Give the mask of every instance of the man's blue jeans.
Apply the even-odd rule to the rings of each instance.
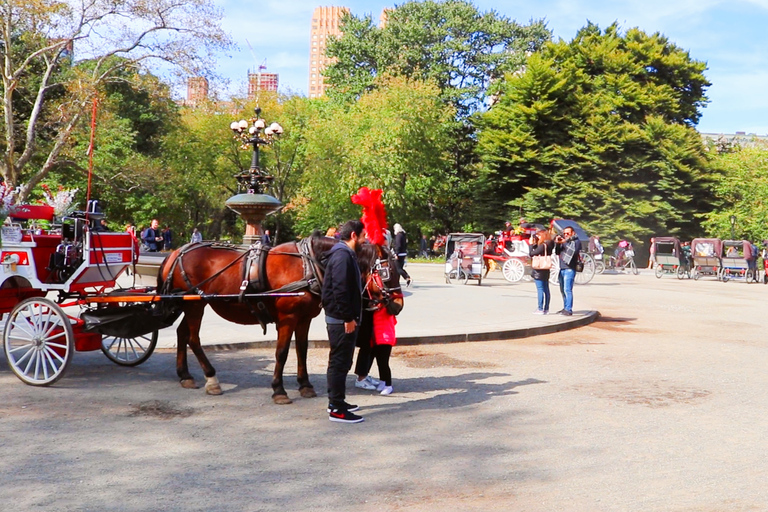
[[[573,309],[573,289],[576,271],[570,268],[564,268],[559,270],[559,277],[558,277],[560,289],[563,299],[564,305],[563,309],[571,313]]]
[[[538,303],[538,310],[548,312],[550,304],[550,290],[549,283],[548,279],[541,280],[536,278],[534,281],[537,289]]]

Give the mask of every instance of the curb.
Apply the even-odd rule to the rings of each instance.
[[[535,327],[513,329],[489,332],[454,334],[430,336],[408,336],[397,339],[397,345],[406,346],[429,344],[440,344],[518,339],[565,331],[588,325],[596,321],[601,317],[599,311],[589,311],[584,315],[568,321]],[[257,341],[237,343],[203,345],[203,348],[208,351],[217,351],[240,350],[259,348],[277,348],[276,340],[261,342]],[[328,340],[309,340],[308,344],[309,348],[328,348]],[[158,348],[157,351],[175,351],[175,348]]]

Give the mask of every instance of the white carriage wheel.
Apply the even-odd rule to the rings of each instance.
[[[153,331],[153,332],[133,338],[126,338],[103,335],[101,349],[107,358],[119,365],[124,366],[136,366],[141,364],[147,360],[152,354],[156,346],[158,338],[158,330]]]
[[[51,385],[63,376],[72,358],[74,350],[74,336],[70,319],[59,306],[44,298],[28,298],[17,304],[8,317],[3,334],[4,350],[9,366],[19,379],[30,385],[41,386]]]
[[[583,254],[582,256],[584,267],[582,272],[576,272],[575,283],[581,285],[589,283],[593,278],[596,272],[595,267],[595,261],[591,255],[587,254]]]
[[[550,275],[549,282],[554,285],[559,285],[559,267],[560,261],[559,257],[556,256],[552,258],[552,263],[550,271]]]
[[[505,279],[509,282],[514,283],[520,281],[523,277],[525,269],[523,263],[519,260],[515,258],[511,258],[506,260],[502,268],[502,272]]]

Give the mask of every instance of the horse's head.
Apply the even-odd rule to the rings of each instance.
[[[391,314],[399,314],[403,306],[403,294],[399,282],[399,276],[393,254],[388,247],[369,243],[363,243],[358,254],[358,262],[364,282],[364,296],[367,302],[367,309],[375,310],[385,306]]]

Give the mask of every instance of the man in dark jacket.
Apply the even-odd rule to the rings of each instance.
[[[563,231],[562,236],[557,236],[555,240],[556,244],[555,251],[559,256],[559,284],[564,304],[563,310],[558,312],[563,315],[571,316],[573,308],[573,289],[576,272],[576,267],[579,261],[581,249],[581,243],[573,228],[567,226]]]
[[[159,228],[159,222],[157,219],[153,219],[149,228],[144,232],[142,241],[146,244],[150,252],[157,252],[162,249],[164,240],[163,235]]]
[[[327,411],[331,421],[346,423],[358,423],[363,421],[362,417],[353,413],[358,407],[345,402],[345,388],[347,375],[352,365],[357,333],[357,328],[361,318],[362,306],[362,283],[356,253],[362,241],[363,224],[359,221],[349,221],[340,228],[341,243],[336,244],[329,252],[322,288],[322,300],[330,346],[327,380],[329,403]]]

